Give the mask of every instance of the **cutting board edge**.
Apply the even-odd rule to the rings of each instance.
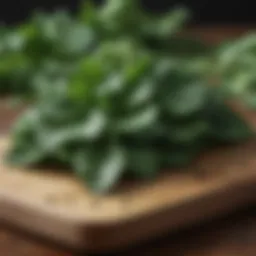
[[[256,201],[255,194],[255,180],[247,180],[224,188],[216,193],[201,196],[192,200],[173,206],[168,206],[160,211],[135,218],[119,223],[103,223],[77,222],[65,219],[59,219],[53,216],[50,217],[39,212],[34,211],[30,209],[25,205],[19,205],[6,199],[2,199],[0,203],[0,209],[5,209],[5,213],[0,211],[0,218],[5,222],[10,223],[31,233],[34,233],[40,236],[75,249],[83,249],[94,252],[102,252],[116,250],[160,235],[167,232],[173,232],[183,227],[190,226],[202,221],[226,214],[236,209]]]

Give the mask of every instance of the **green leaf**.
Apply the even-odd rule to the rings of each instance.
[[[91,188],[96,192],[100,193],[108,191],[113,187],[122,176],[125,170],[126,163],[126,159],[125,154],[121,148],[117,146],[113,146],[106,151],[102,152],[99,154],[92,153],[91,155],[85,152],[85,156],[82,152],[78,154],[74,163],[74,167],[80,177],[82,177],[89,186]]]
[[[131,148],[130,150],[128,160],[129,158],[129,163],[128,165],[130,170],[136,177],[149,179],[147,178],[155,178],[161,166],[162,162],[162,158],[160,154],[156,150],[149,148]]]
[[[130,96],[129,95],[128,102],[128,106],[133,108],[135,107],[139,107],[148,103],[153,97],[155,92],[155,88],[154,81],[149,79],[145,79],[144,81],[135,88]]]
[[[81,54],[85,54],[89,52],[96,43],[95,37],[93,31],[89,28],[88,28],[81,24],[72,24],[72,25],[66,28],[65,34],[64,34],[59,38],[58,47],[62,48],[60,49],[59,49],[63,55],[78,56]]]
[[[8,153],[6,157],[6,161],[10,164],[16,166],[26,167],[40,163],[44,158],[44,156],[39,148],[32,144],[28,144],[24,143],[23,144],[21,147],[17,147],[12,150],[9,152]]]
[[[12,136],[15,143],[12,148],[8,155],[7,159],[11,164],[23,166],[27,166],[36,164],[42,160],[45,156],[41,150],[40,145],[38,142],[38,134],[37,132],[40,128],[40,117],[38,112],[34,109],[29,109],[18,121],[13,128]]]
[[[87,100],[89,101],[93,99],[94,93],[92,93],[92,90],[96,89],[98,87],[105,77],[106,72],[106,68],[98,58],[94,58],[90,57],[83,60],[81,62],[76,71],[71,77],[70,82],[70,95],[76,100],[86,101]]]
[[[4,38],[4,41],[5,47],[7,51],[16,52],[20,52],[24,47],[26,42],[24,37],[21,33],[14,31],[11,32],[6,34]]]
[[[168,124],[167,129],[167,135],[166,133],[167,138],[169,138],[171,142],[185,144],[192,143],[200,139],[206,135],[209,130],[209,125],[206,121],[202,120],[196,121],[198,120],[194,120],[189,122],[179,123],[175,122]]]
[[[100,9],[98,14],[102,25],[107,31],[108,34],[112,34],[117,35],[132,32],[137,30],[137,28],[141,14],[139,7],[138,2],[133,0],[128,1],[108,0]]]
[[[74,134],[73,136],[75,136],[81,134],[83,138],[94,139],[99,137],[106,128],[107,123],[108,121],[106,116],[105,113],[99,110],[96,109],[91,111],[86,119],[86,121],[80,125],[77,125],[77,128],[73,130]]]
[[[98,179],[94,181],[92,185],[95,190],[98,191],[103,192],[109,190],[121,177],[124,171],[126,161],[125,156],[125,155],[120,148],[116,148],[114,147],[108,151],[107,155],[102,162],[101,165],[98,170]]]
[[[125,88],[126,82],[123,75],[119,73],[113,73],[100,84],[98,88],[98,94],[100,97],[109,96],[116,94],[120,92]]]
[[[175,89],[169,93],[166,103],[166,106],[170,114],[176,116],[187,116],[195,113],[201,110],[204,106],[206,102],[206,98],[208,91],[208,90],[207,86],[202,84],[202,83],[194,81],[194,82],[185,86],[174,86]]]
[[[46,130],[40,134],[42,135],[41,139],[41,144],[45,150],[49,152],[49,151],[54,152],[54,150],[59,150],[64,145],[68,143],[74,142],[85,142],[83,141],[89,142],[94,141],[103,135],[104,131],[106,130],[107,120],[106,115],[101,111],[97,110],[93,110],[89,112],[84,121],[80,121],[77,123],[70,125],[66,127],[62,127],[51,132]],[[51,138],[50,140],[46,138]]]
[[[256,34],[251,34],[249,35],[241,38],[235,41],[233,41],[224,44],[219,47],[218,60],[218,66],[219,70],[225,70],[229,68],[241,58],[247,52],[251,52],[251,54],[253,49],[255,54],[256,50]]]
[[[151,128],[154,123],[157,122],[158,117],[159,113],[159,109],[155,106],[152,106],[145,108],[129,116],[125,117],[120,120],[117,121],[115,131],[118,133],[135,133],[143,131],[143,130]]]
[[[177,64],[175,60],[171,58],[160,58],[160,59],[156,61],[153,74],[155,79],[160,83],[158,84],[163,84],[167,82],[169,82],[170,84],[169,77],[170,77],[174,74],[173,73],[177,68]]]
[[[181,30],[181,29],[187,21],[189,16],[190,16],[189,12],[186,8],[182,7],[183,8],[177,8],[172,11],[155,23],[156,24],[156,28],[155,26],[154,30],[160,38],[161,37],[167,37],[171,35],[176,33]]]

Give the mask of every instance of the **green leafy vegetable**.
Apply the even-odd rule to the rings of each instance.
[[[59,85],[55,84],[54,88],[47,86],[43,87],[45,95],[52,95],[42,97],[34,106],[33,123],[27,123],[26,116],[21,116],[20,123],[24,119],[22,129],[17,129],[14,133],[14,144],[9,156],[14,164],[29,166],[39,162],[43,163],[50,158],[58,162],[65,163],[73,169],[78,176],[85,180],[86,184],[95,191],[102,192],[109,191],[126,173],[143,178],[155,177],[160,168],[166,168],[187,165],[204,147],[198,145],[208,145],[208,141],[212,140],[222,142],[235,142],[245,139],[251,135],[250,130],[234,113],[224,106],[212,109],[208,105],[210,101],[218,107],[218,98],[211,87],[195,79],[195,74],[178,68],[174,66],[159,72],[159,63],[164,61],[159,55],[144,51],[141,47],[134,43],[130,50],[133,56],[132,62],[129,55],[122,57],[116,67],[116,51],[108,52],[108,58],[104,57],[105,51],[93,52],[83,60],[65,85]],[[130,79],[129,72],[135,63],[140,63],[148,54],[148,64],[136,75],[136,79]],[[113,45],[123,44],[122,40],[116,40]],[[137,52],[144,54],[133,54]]]
[[[207,75],[212,74],[212,60],[221,62],[226,67],[230,65],[230,60],[213,54],[212,50],[200,42],[181,37],[177,33],[184,24],[188,15],[187,10],[179,8],[163,17],[154,17],[142,11],[136,0],[123,1],[117,0],[110,0],[99,8],[86,4],[76,19],[63,12],[59,12],[51,16],[36,16],[31,22],[15,30],[18,36],[8,52],[0,52],[3,56],[7,54],[2,60],[11,65],[0,64],[0,78],[10,84],[21,86],[14,78],[19,74],[18,81],[24,81],[33,93],[34,102],[28,112],[21,116],[13,130],[13,144],[8,157],[11,164],[27,166],[38,165],[46,166],[50,163],[61,163],[71,170],[95,192],[107,192],[114,188],[125,175],[129,175],[144,179],[153,178],[157,175],[160,169],[184,166],[188,164],[203,150],[210,148],[215,143],[237,142],[247,139],[253,134],[249,127],[232,111],[225,104],[219,95],[220,91],[210,85]]]

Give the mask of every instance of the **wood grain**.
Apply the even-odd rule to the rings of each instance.
[[[123,251],[103,255],[114,256],[119,256],[121,255],[128,256],[132,255],[137,256],[164,256],[168,255],[177,256],[256,256],[256,207],[251,207],[231,215],[195,226],[177,233],[167,235],[136,246],[133,246]],[[89,256],[89,254],[83,253],[77,253],[38,239],[23,233],[15,229],[6,228],[0,227],[0,255],[9,256],[85,256]]]

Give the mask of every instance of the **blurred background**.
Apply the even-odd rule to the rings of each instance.
[[[224,24],[222,23],[231,24],[248,24],[256,22],[255,8],[254,7],[255,3],[251,0],[228,1],[204,0],[156,0],[158,1],[150,0],[140,0],[145,8],[155,12],[162,12],[174,6],[182,4],[190,8],[194,14],[193,22],[197,24]],[[54,10],[55,8],[62,7],[70,9],[74,11],[78,8],[80,0],[60,0],[48,1],[38,0],[34,1],[30,0],[24,0],[20,1],[14,0],[9,0],[7,1],[1,1],[0,8],[0,17],[2,22],[15,23],[25,19],[34,9],[50,10]],[[93,2],[101,4],[102,0],[94,0]]]

